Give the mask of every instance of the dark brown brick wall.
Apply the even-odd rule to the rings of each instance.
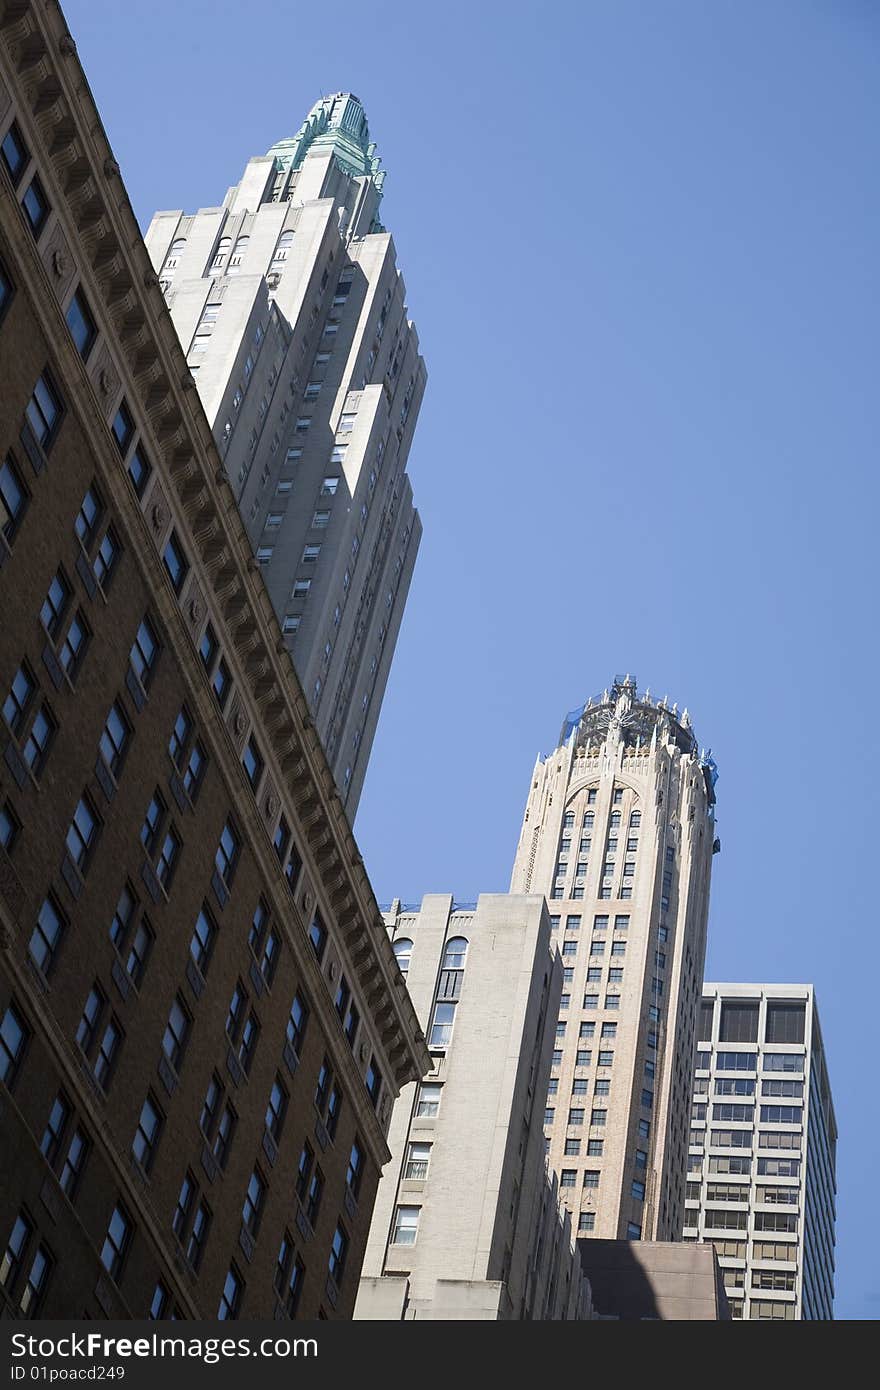
[[[193,642],[201,625],[169,607],[170,588],[155,551],[144,548],[149,525],[105,427],[118,399],[112,331],[105,325],[88,361],[89,385],[69,341],[56,298],[77,281],[66,261],[63,290],[41,269],[4,168],[0,168],[0,256],[16,288],[0,326],[0,461],[11,453],[31,495],[24,521],[0,559],[0,704],[21,661],[26,660],[59,726],[41,774],[19,786],[5,749],[21,742],[0,718],[0,805],[9,802],[23,828],[8,856],[0,849],[0,1017],[13,999],[32,1034],[11,1088],[0,1084],[0,1254],[19,1211],[25,1210],[54,1261],[38,1316],[147,1316],[157,1280],[163,1279],[183,1316],[214,1317],[231,1259],[246,1281],[241,1316],[272,1317],[277,1309],[273,1281],[281,1235],[287,1228],[307,1269],[297,1316],[350,1317],[385,1145],[361,1079],[374,1044],[363,1026],[354,1049],[340,1051],[341,1029],[331,1001],[340,968],[354,974],[338,950],[328,952],[319,981],[305,931],[304,895],[321,875],[301,828],[293,827],[306,864],[295,901],[281,869],[267,877],[266,782],[258,809],[240,767],[236,738],[216,706]],[[66,619],[82,608],[93,634],[74,683],[52,680],[39,608],[60,565],[73,591]],[[85,586],[74,520],[87,487],[96,479],[123,550],[105,594]],[[105,1094],[74,1039],[84,1004],[96,981],[118,1020],[125,1036]],[[140,828],[154,789],[159,788],[182,843],[170,889],[154,901],[144,880]],[[125,883],[132,885],[155,936],[141,988],[120,988],[122,965],[108,931]],[[42,469],[35,470],[20,440],[25,410],[38,375],[48,364],[67,407]],[[185,701],[209,760],[195,804],[180,809],[171,788],[169,736]],[[238,1115],[226,1169],[211,1176],[203,1165],[199,1117],[210,1078],[217,1072]],[[186,1170],[193,1172],[213,1217],[198,1276],[187,1267],[170,1225]],[[227,1064],[226,1014],[237,979],[244,982],[262,1029],[249,1075],[237,1084]],[[71,814],[85,789],[103,822],[78,895],[62,869]],[[248,932],[259,896],[264,895],[283,944],[272,988],[256,989]],[[114,698],[124,707],[133,732],[112,798],[95,772],[100,734]],[[51,891],[69,922],[46,980],[28,958],[28,944],[42,901]],[[131,641],[148,611],[163,647],[142,709],[126,685]],[[307,1138],[324,1173],[325,1188],[314,1230],[297,1223],[296,1164]],[[136,1229],[117,1287],[105,1274],[99,1258],[110,1215],[120,1194]],[[218,835],[231,812],[242,837],[242,851],[226,907],[218,905],[211,884]],[[219,931],[202,992],[196,993],[186,973],[193,927],[203,901],[208,901]],[[332,1056],[344,1097],[337,1132],[326,1145],[313,1099],[324,1054]],[[178,993],[193,1019],[175,1085],[160,1066],[165,1021]],[[148,1090],[164,1110],[164,1128],[148,1175],[131,1158],[132,1140]],[[253,1255],[239,1243],[242,1203],[255,1162],[269,1185]],[[56,1183],[63,1154],[76,1123],[86,1129],[92,1146],[73,1202]],[[263,1148],[264,1116],[275,1072],[281,1073],[291,1097],[274,1165]],[[297,988],[308,997],[311,1015],[296,1073],[284,1061],[286,1020]],[[59,1089],[73,1106],[61,1154],[51,1169],[38,1146]],[[340,1219],[351,1241],[336,1304],[327,1277],[332,1238]],[[346,1193],[347,1159],[356,1133],[367,1161],[357,1206]],[[13,1313],[21,1296],[21,1274],[0,1296]],[[177,517],[174,522],[192,559],[198,546]],[[112,384],[103,399],[94,381],[107,366]],[[8,125],[0,71],[0,136]],[[392,1036],[376,1013],[371,1033]],[[157,484],[171,496],[153,453]],[[44,235],[57,246],[57,222]],[[229,640],[213,610],[220,641]],[[73,245],[74,264],[87,253]]]

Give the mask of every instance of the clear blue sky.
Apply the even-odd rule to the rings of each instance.
[[[155,209],[217,205],[251,156],[295,131],[318,95],[347,88],[361,97],[388,173],[383,215],[394,235],[430,376],[410,466],[425,533],[356,829],[379,899],[448,890],[463,898],[506,889],[534,755],[554,745],[564,712],[624,671],[690,709],[699,738],[717,757],[721,856],[715,859],[707,974],[715,979],[816,982],[839,1121],[838,1317],[876,1318],[880,1312],[876,1206],[877,1104],[863,1068],[878,1049],[866,1026],[878,1008],[877,818],[878,720],[870,713],[880,685],[876,609],[880,155],[880,8],[868,0],[589,0],[568,4],[448,3],[224,4],[206,0],[68,0],[66,12],[142,227]]]

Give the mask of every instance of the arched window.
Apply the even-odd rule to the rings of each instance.
[[[240,235],[237,240],[229,264],[228,270],[234,273],[240,266],[243,255],[247,248],[249,241],[249,235]]]
[[[410,962],[413,943],[411,939],[405,938],[394,939],[393,948],[397,963],[402,976],[406,977],[408,972]]]
[[[225,236],[219,240],[212,264],[213,268],[221,265],[229,251],[231,244],[231,237]]]
[[[273,257],[273,261],[282,261],[287,258],[288,250],[294,239],[294,230],[287,230],[281,234]]]
[[[172,242],[165,264],[164,269],[173,269],[177,267],[179,257],[186,245],[186,238],[178,238]]]
[[[442,966],[442,970],[464,970],[468,946],[468,940],[462,937],[455,937],[448,940],[446,944]]]

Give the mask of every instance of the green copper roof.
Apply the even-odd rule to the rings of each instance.
[[[267,153],[275,158],[279,169],[299,169],[307,154],[331,152],[345,171],[355,177],[370,177],[380,195],[386,171],[380,169],[380,159],[376,152],[376,145],[370,141],[367,119],[359,99],[351,93],[339,93],[323,98],[314,105],[304,123],[293,137],[279,141]]]

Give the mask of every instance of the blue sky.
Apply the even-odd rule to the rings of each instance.
[[[155,209],[217,205],[251,156],[294,131],[320,94],[349,88],[362,98],[388,174],[382,214],[394,235],[430,378],[409,466],[425,532],[356,829],[379,899],[448,890],[463,898],[506,889],[534,755],[554,746],[564,713],[624,671],[690,709],[698,737],[717,757],[720,856],[715,860],[707,969],[710,979],[815,981],[840,1125],[837,1316],[875,1319],[880,1312],[876,1209],[877,1108],[863,1087],[878,973],[876,865],[878,722],[868,715],[880,685],[875,621],[880,243],[880,10],[868,0],[583,0],[576,4],[444,4],[224,5],[205,0],[67,0],[66,13],[142,227]]]

